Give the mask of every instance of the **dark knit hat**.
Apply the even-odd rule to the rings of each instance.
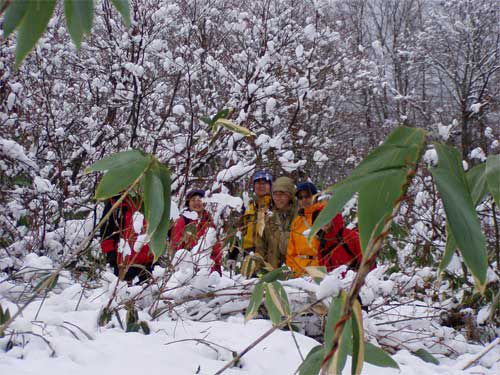
[[[296,194],[297,194],[301,191],[307,191],[314,195],[318,193],[318,190],[315,185],[311,182],[302,182],[297,185]]]
[[[189,201],[193,196],[197,195],[202,198],[205,197],[205,191],[201,189],[191,189],[187,194],[185,198],[185,204],[187,208],[189,205]]]

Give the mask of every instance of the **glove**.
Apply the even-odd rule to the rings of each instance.
[[[236,266],[236,260],[232,259],[228,259],[226,262],[226,267],[231,270],[234,270]]]

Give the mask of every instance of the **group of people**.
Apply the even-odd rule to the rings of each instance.
[[[308,266],[325,266],[328,271],[343,265],[355,269],[359,266],[362,256],[357,230],[346,228],[342,215],[338,214],[309,241],[308,237],[314,221],[326,204],[327,200],[320,200],[317,187],[311,182],[303,182],[296,185],[290,177],[280,177],[274,180],[272,174],[266,171],[257,171],[252,178],[253,197],[232,222],[233,232],[225,231],[232,237],[230,241],[224,241],[225,246],[218,240],[211,244],[209,251],[212,262],[211,272],[222,273],[223,247],[227,247],[226,267],[232,271],[240,270],[243,275],[249,277],[255,276],[262,270],[272,270],[285,264],[291,269],[293,277],[304,275]],[[127,197],[112,214],[101,231],[102,240],[101,248],[117,275],[126,280],[131,280],[137,276],[141,279],[145,279],[151,270],[154,258],[150,253],[148,245],[141,245],[139,239],[146,226],[143,219],[137,224],[139,212],[138,204],[131,197]],[[170,255],[181,249],[189,251],[200,246],[210,228],[215,228],[214,222],[203,201],[205,190],[193,189],[186,194],[184,210],[169,231]],[[111,199],[105,206],[104,216],[109,212],[116,199]]]
[[[357,269],[360,264],[362,257],[358,234],[356,230],[346,228],[342,215],[338,214],[309,241],[309,235],[314,221],[326,204],[326,199],[320,201],[317,187],[311,182],[303,182],[296,185],[290,177],[279,177],[274,181],[271,173],[260,171],[253,176],[253,185],[254,197],[245,209],[239,227],[242,233],[241,247],[232,251],[228,257],[228,266],[234,265],[239,256],[243,260],[241,272],[247,276],[253,276],[261,268],[274,269],[284,264],[290,268],[294,276],[302,276],[306,271],[306,267],[323,266],[329,271],[342,265]]]

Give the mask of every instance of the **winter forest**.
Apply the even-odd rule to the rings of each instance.
[[[37,0],[0,0],[0,374],[136,374],[140,372],[178,374],[295,374],[302,375],[333,374],[500,374],[500,0]],[[326,235],[337,225],[335,248],[354,258],[355,262],[326,263]],[[300,267],[289,266],[293,237],[313,252],[295,255]],[[291,208],[284,237],[280,198]],[[319,209],[307,223],[308,197]],[[265,209],[261,210],[259,189],[267,189]],[[244,247],[252,224],[252,247]],[[148,262],[138,261],[143,248]],[[268,256],[275,245],[276,259]],[[119,230],[108,230],[117,221]]]

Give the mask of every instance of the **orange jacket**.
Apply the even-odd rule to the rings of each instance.
[[[313,220],[313,214],[322,210],[325,205],[325,202],[318,202],[309,207],[299,211],[299,213],[292,222],[286,257],[286,263],[292,270],[296,276],[302,276],[305,272],[304,268],[310,266],[317,266],[319,265],[317,257],[319,243],[317,239],[313,238],[311,243],[312,247],[309,245],[308,240],[309,230],[311,229]]]

